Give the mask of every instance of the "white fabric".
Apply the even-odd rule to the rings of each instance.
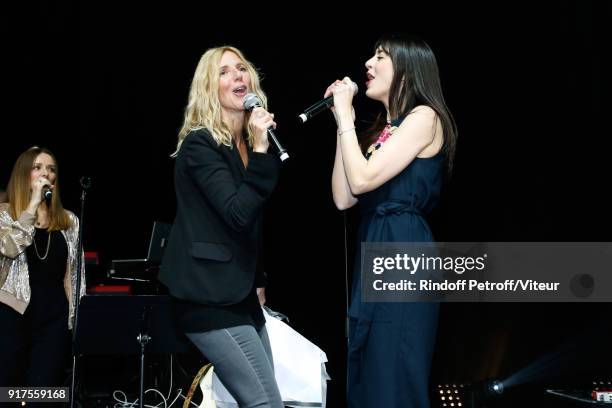
[[[266,319],[266,328],[269,338],[274,361],[275,376],[283,401],[287,407],[320,407],[325,408],[327,386],[327,382],[330,378],[326,371],[325,366],[327,359],[326,354],[318,347],[282,321],[270,315],[264,307],[263,311]],[[213,371],[212,386],[213,398],[216,402],[218,408],[234,408],[239,407]]]

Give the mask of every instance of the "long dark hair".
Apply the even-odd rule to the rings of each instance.
[[[446,156],[449,173],[452,169],[456,147],[457,129],[454,119],[445,102],[443,95],[437,62],[434,53],[426,42],[420,39],[397,34],[384,35],[377,41],[374,50],[382,49],[390,58],[393,64],[394,74],[389,94],[389,114],[392,120],[407,116],[416,106],[425,105],[433,109],[437,114],[437,119],[441,120],[444,137],[442,149]],[[364,151],[375,141],[379,133],[386,124],[386,112],[381,112],[361,139],[361,146]]]

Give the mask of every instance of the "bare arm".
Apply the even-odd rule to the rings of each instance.
[[[345,84],[336,88],[334,92],[334,103],[336,107],[339,129],[342,133],[340,137],[340,143],[345,172],[351,192],[356,195],[374,190],[398,174],[405,168],[422,152],[430,145],[441,145],[442,136],[440,132],[436,132],[436,115],[432,108],[424,106],[417,106],[389,139],[384,144],[369,160],[365,159],[358,144],[350,109],[353,95],[349,93],[349,86]]]
[[[345,171],[345,167],[342,156],[341,135],[337,135],[337,140],[334,164],[332,175],[332,192],[334,203],[339,210],[345,210],[355,205],[358,201],[351,191]]]
[[[341,148],[341,135],[337,133],[336,145],[336,149],[331,183],[333,200],[336,206],[340,210],[344,210],[350,208],[356,204],[358,200],[351,191],[345,171]],[[331,95],[333,86],[342,82],[338,80],[327,88],[323,98],[325,98]],[[331,108],[338,125],[338,119],[334,107]],[[354,109],[351,109],[351,116],[354,122],[355,118]]]

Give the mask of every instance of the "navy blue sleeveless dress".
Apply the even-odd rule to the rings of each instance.
[[[361,302],[360,258],[361,242],[433,242],[433,235],[424,217],[438,204],[443,181],[444,163],[444,153],[439,153],[431,158],[417,158],[396,176],[375,190],[359,196],[361,218],[350,309],[347,392],[348,407],[353,408],[420,408],[429,407],[429,377],[437,327],[439,304],[428,302],[384,302]],[[401,120],[390,123],[397,127]]]

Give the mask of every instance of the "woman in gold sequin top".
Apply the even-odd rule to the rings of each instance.
[[[8,185],[8,203],[0,204],[0,386],[58,386],[64,384],[64,371],[69,349],[71,318],[74,312],[74,307],[77,266],[78,219],[73,213],[64,209],[61,204],[58,177],[57,162],[53,154],[44,148],[33,147],[21,154],[15,163]],[[84,278],[80,293],[84,293]]]

